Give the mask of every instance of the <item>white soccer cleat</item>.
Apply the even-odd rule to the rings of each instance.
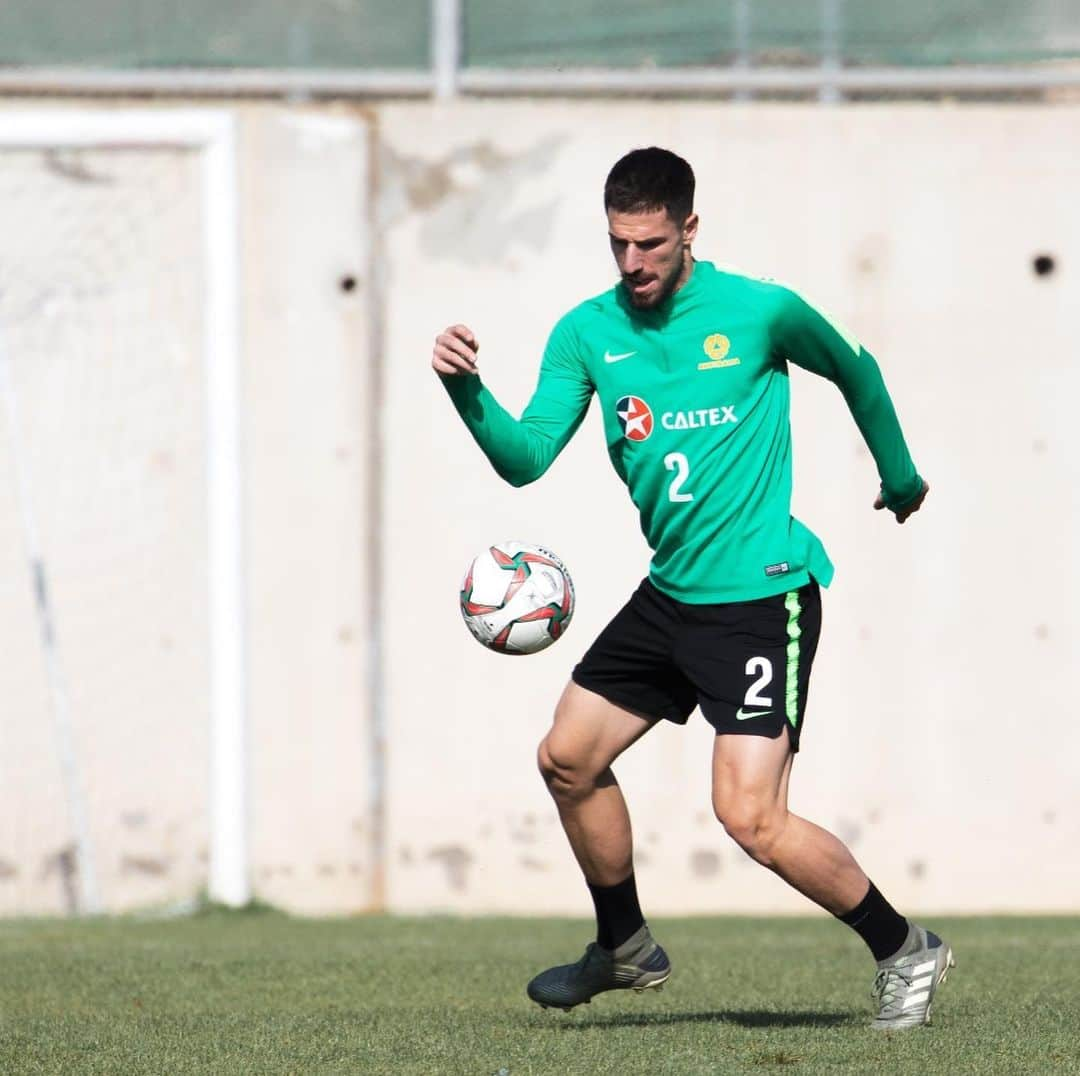
[[[919,926],[914,926],[918,939],[918,948],[892,961],[881,963],[872,988],[872,996],[879,1002],[879,1012],[872,1025],[875,1030],[899,1030],[930,1024],[931,1007],[937,989],[946,979],[949,969],[956,965],[952,950],[941,938]]]

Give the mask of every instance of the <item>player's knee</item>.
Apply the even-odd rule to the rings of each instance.
[[[749,855],[758,862],[766,866],[771,865],[775,846],[786,820],[786,811],[775,806],[752,803],[727,804],[719,801],[716,805],[717,817],[730,837]]]
[[[573,800],[585,795],[593,786],[594,777],[580,759],[576,758],[549,735],[540,744],[537,757],[539,770],[552,795],[557,799]]]

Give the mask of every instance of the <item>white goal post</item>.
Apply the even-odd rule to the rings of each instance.
[[[88,109],[69,106],[0,110],[0,149],[96,149],[181,148],[198,151],[201,184],[203,277],[203,351],[206,397],[206,488],[209,595],[210,712],[209,897],[230,906],[244,905],[251,897],[249,859],[246,706],[246,642],[244,598],[241,440],[240,425],[239,252],[235,123],[229,112],[218,109]],[[82,877],[83,910],[93,911],[93,878]],[[86,819],[72,818],[74,833],[87,832]],[[89,866],[86,846],[77,849],[84,872]]]

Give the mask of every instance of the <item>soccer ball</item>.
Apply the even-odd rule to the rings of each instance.
[[[490,649],[505,654],[532,654],[546,648],[562,636],[569,624],[574,610],[574,590],[570,576],[561,560],[552,552],[542,547],[518,541],[505,541],[492,545],[476,556],[468,567],[460,591],[460,608],[467,627],[479,642]]]

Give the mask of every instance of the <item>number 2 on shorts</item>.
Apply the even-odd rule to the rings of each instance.
[[[748,676],[758,675],[747,689],[744,701],[744,706],[769,707],[773,705],[771,697],[762,696],[761,692],[773,681],[773,670],[771,661],[764,657],[751,657],[746,664],[745,671]]]

